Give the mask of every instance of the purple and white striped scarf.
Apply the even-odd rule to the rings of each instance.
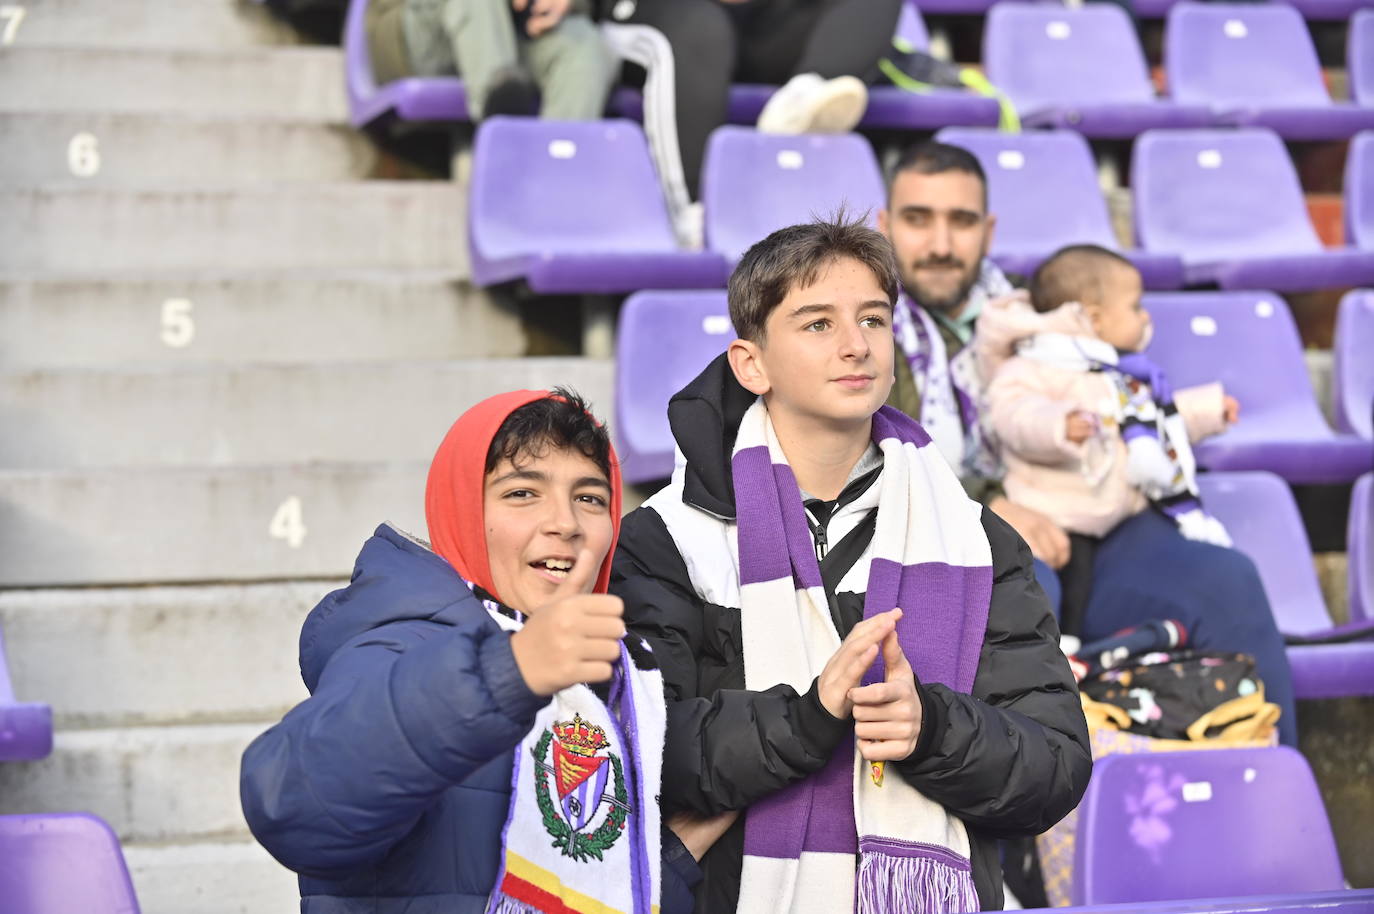
[[[940,914],[979,909],[969,861],[969,840],[961,821],[892,772],[876,787],[852,737],[844,741],[826,768],[748,808],[739,912],[836,912]],[[878,485],[879,510],[870,554],[865,618],[898,606],[905,612],[897,628],[898,639],[919,680],[967,693],[971,690],[985,634],[992,580],[990,548],[981,524],[981,507],[967,498],[955,475],[922,428],[901,412],[886,406],[874,415],[872,436],[885,461]],[[746,689],[763,690],[784,682],[804,693],[840,644],[828,606],[797,482],[776,438],[766,407],[760,398],[743,417],[731,462],[738,517],[738,560]],[[865,684],[884,679],[881,657],[864,679]]]

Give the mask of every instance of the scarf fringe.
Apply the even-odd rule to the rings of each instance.
[[[970,870],[956,868],[934,859],[867,852],[861,855],[856,884],[856,914],[957,914],[979,910],[979,903]]]
[[[544,914],[543,910],[503,894],[494,899],[488,914]]]

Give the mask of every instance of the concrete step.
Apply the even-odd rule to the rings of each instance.
[[[343,122],[347,117],[342,50],[337,48],[291,47],[210,51],[183,46],[162,50],[49,47],[17,42],[0,53],[0,84],[6,87],[0,110],[11,112],[105,112],[239,116]],[[188,0],[187,5],[195,5],[202,0]]]
[[[107,821],[123,841],[174,841],[192,838],[245,838],[249,834],[240,809],[238,789],[239,760],[245,747],[271,724],[261,723],[57,731],[52,754],[44,760],[0,765],[0,814],[73,811],[92,812]],[[238,685],[232,680],[222,684],[228,689]]]
[[[321,461],[427,461],[453,421],[476,402],[508,389],[542,389],[565,383],[582,393],[601,414],[609,414],[614,362],[574,358],[518,358],[493,360],[184,367],[137,369],[66,369],[0,374],[0,414],[5,415],[6,434],[0,437],[0,469],[65,469],[122,466],[229,466]]]
[[[69,185],[92,187],[144,186],[165,189],[243,183],[348,181],[372,175],[378,159],[376,148],[361,134],[346,126],[309,121],[267,120],[244,117],[212,118],[196,115],[164,116],[143,114],[0,112],[0,187],[12,188]]]
[[[348,576],[359,548],[379,523],[390,520],[407,530],[424,532],[423,497],[428,461],[405,464],[296,464],[251,468],[163,468],[66,471],[0,472],[0,528],[5,530],[5,548],[0,550],[0,587],[319,579]],[[360,437],[367,434],[365,421],[359,426]]]
[[[135,843],[124,846],[124,855],[134,883],[142,914],[287,914],[300,910],[297,876],[279,864],[258,844],[246,839],[165,844]]]
[[[348,583],[346,578],[314,581],[179,587],[90,588],[63,590],[13,590],[0,592],[0,628],[5,634],[10,673],[17,697],[51,704],[58,729],[247,722],[278,719],[307,695],[298,671],[297,641],[305,617],[326,593]]]
[[[143,277],[155,270],[446,269],[466,276],[465,190],[449,182],[376,182],[308,185],[296,184],[180,191],[65,188],[0,191],[0,271]]]
[[[273,17],[263,5],[235,0],[118,0],[42,0],[18,3],[26,12],[11,36],[13,46],[84,47],[230,48],[299,43],[299,38],[293,29]]]
[[[378,359],[417,360],[514,357],[524,353],[527,343],[517,313],[448,272],[387,272],[302,275],[215,272],[126,279],[82,279],[36,276],[0,276],[0,371],[104,365],[183,365],[222,361],[305,362]]]

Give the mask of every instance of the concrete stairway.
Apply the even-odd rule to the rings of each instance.
[[[89,810],[107,818],[122,838],[145,914],[291,911],[298,907],[294,877],[253,843],[239,812],[236,772],[243,747],[305,695],[294,660],[300,623],[319,598],[346,578],[361,541],[384,519],[421,532],[425,464],[448,425],[465,407],[495,390],[572,383],[604,410],[610,406],[610,362],[527,358],[520,319],[466,283],[465,189],[447,182],[377,181],[378,151],[347,126],[340,51],[303,45],[255,4],[234,0],[21,0],[0,14],[0,410],[0,616],[18,697],[52,704],[57,728],[55,753],[43,762],[0,764],[0,813]]]

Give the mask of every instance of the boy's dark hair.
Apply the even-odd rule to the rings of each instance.
[[[1100,302],[1105,292],[1103,267],[1115,264],[1135,269],[1131,261],[1115,251],[1093,244],[1078,244],[1063,247],[1039,266],[1032,277],[1029,288],[1032,305],[1037,312],[1049,312],[1068,302]]]
[[[730,277],[728,288],[729,313],[736,332],[743,339],[760,343],[764,338],[764,327],[768,316],[793,289],[813,285],[822,270],[838,259],[854,259],[872,271],[888,300],[894,307],[897,300],[899,280],[894,251],[887,237],[865,225],[866,214],[853,218],[842,208],[833,217],[779,229],[755,244],[747,251]]]
[[[593,417],[585,400],[572,389],[556,386],[547,397],[530,402],[516,409],[506,418],[491,441],[486,457],[484,472],[490,473],[503,458],[517,464],[520,457],[539,458],[552,449],[572,449],[591,459],[610,480],[610,440],[606,429]]]
[[[931,140],[912,145],[904,151],[892,169],[893,180],[902,172],[911,171],[927,175],[941,174],[953,171],[971,174],[977,177],[982,188],[982,202],[985,213],[987,209],[987,180],[985,171],[976,156],[962,147]]]

